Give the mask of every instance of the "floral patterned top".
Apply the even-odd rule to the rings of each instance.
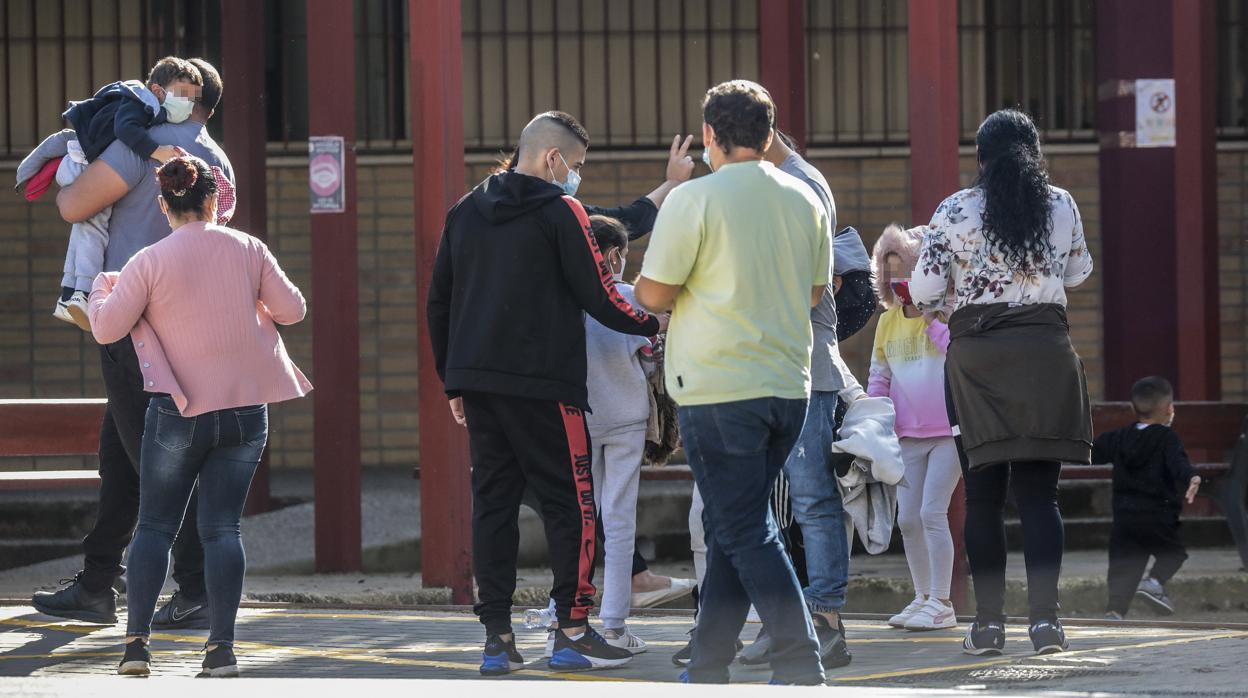
[[[955,296],[955,310],[970,304],[1007,303],[1029,304],[1056,303],[1066,306],[1066,289],[1078,286],[1092,273],[1093,263],[1085,240],[1081,217],[1072,196],[1060,188],[1050,187],[1052,199],[1052,231],[1047,244],[1047,254],[1021,268],[1008,267],[999,249],[988,244],[982,230],[982,218],[985,202],[983,192],[977,188],[965,189],[950,196],[938,207],[925,233],[919,259],[910,284],[910,291],[916,305],[927,312],[942,309],[951,285]]]

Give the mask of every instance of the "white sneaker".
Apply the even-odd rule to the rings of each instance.
[[[553,629],[548,629],[548,632],[544,650],[543,658],[548,659],[553,656],[555,643],[555,637],[557,630],[552,628]]]
[[[628,650],[635,655],[645,652],[648,649],[646,643],[626,629],[621,630],[605,629],[602,634],[608,644],[615,647]]]
[[[77,325],[75,321],[70,315],[68,311],[68,301],[58,299],[53,313],[53,317],[67,323]]]
[[[904,628],[907,621],[921,608],[925,605],[927,600],[920,596],[916,596],[914,600],[901,611],[888,620],[888,624],[892,627],[900,629]]]
[[[696,586],[696,580],[677,578],[670,578],[670,585],[666,588],[644,592],[631,593],[630,606],[635,609],[650,608],[667,603],[691,594]]]
[[[957,621],[955,611],[952,606],[947,606],[934,598],[929,598],[926,603],[913,614],[904,624],[905,630],[918,631],[923,631],[957,627]]]
[[[91,332],[91,327],[87,312],[88,304],[88,298],[86,293],[82,291],[76,291],[66,303],[65,301],[66,311],[72,322],[85,332]]]

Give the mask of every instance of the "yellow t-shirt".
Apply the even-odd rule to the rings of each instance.
[[[683,286],[676,299],[667,338],[665,373],[668,391],[679,405],[701,405],[768,397],[799,399],[809,396],[812,335],[810,316],[812,287],[829,284],[832,255],[830,222],[810,187],[766,162],[752,161],[725,165],[713,174],[690,181],[672,190],[658,214],[641,273],[654,282]]]

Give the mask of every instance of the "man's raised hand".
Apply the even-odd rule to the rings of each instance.
[[[669,160],[666,171],[666,181],[680,183],[687,181],[692,175],[694,168],[694,160],[687,154],[693,139],[693,135],[686,136],[682,144],[680,135],[675,135],[670,148]]]

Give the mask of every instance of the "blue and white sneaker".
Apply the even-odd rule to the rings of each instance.
[[[586,626],[585,632],[577,640],[571,640],[563,631],[556,632],[554,650],[548,664],[552,671],[583,671],[618,667],[628,663],[634,655],[629,650],[615,647],[607,643],[605,639],[591,627]]]
[[[1061,622],[1055,619],[1037,621],[1030,626],[1029,633],[1035,650],[1038,655],[1052,654],[1066,651],[1069,647]]]
[[[497,635],[490,635],[487,639],[484,649],[482,662],[480,666],[480,673],[485,676],[501,676],[524,668],[524,661],[521,655],[517,651],[514,638],[509,641],[504,641]]]

